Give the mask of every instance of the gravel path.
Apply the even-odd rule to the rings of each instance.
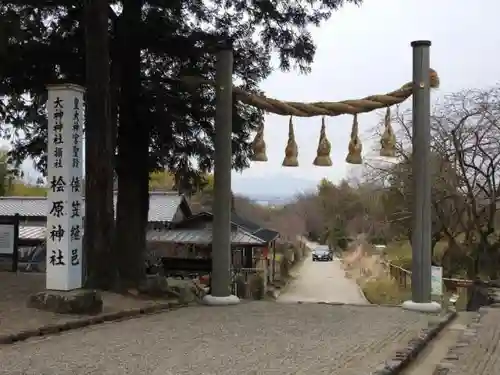
[[[286,290],[278,299],[279,302],[336,302],[350,304],[368,304],[368,302],[361,292],[355,280],[349,279],[345,277],[345,272],[341,266],[340,260],[335,258],[332,262],[313,262],[310,254],[298,272],[297,278],[293,280]],[[311,250],[318,245],[313,242],[309,243]]]
[[[272,302],[249,302],[227,307],[192,307],[133,320],[106,324],[46,338],[34,340],[0,348],[0,374],[19,375],[49,374],[54,375],[80,374],[119,375],[131,374],[172,375],[258,375],[262,374],[355,375],[369,374],[427,324],[429,317],[397,308],[346,306],[333,306],[322,304],[279,304]]]
[[[30,330],[34,330],[44,326],[60,324],[70,322],[83,318],[77,315],[59,314],[33,309],[27,307],[28,296],[45,290],[45,274],[39,273],[22,273],[0,272],[0,335],[8,335]],[[166,302],[165,300],[141,300],[120,295],[108,292],[101,292],[103,299],[103,313],[109,313],[151,306]]]

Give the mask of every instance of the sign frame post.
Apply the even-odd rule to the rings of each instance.
[[[444,304],[444,299],[443,276],[443,267],[439,266],[431,266],[431,296],[434,296],[439,298],[443,307]]]
[[[14,216],[0,216],[0,227],[11,227],[12,232],[7,235],[11,238],[8,239],[11,249],[10,251],[5,251],[5,249],[0,247],[0,254],[5,255],[11,255],[12,259],[12,272],[17,272],[18,270],[19,250],[18,246],[19,240],[19,215],[15,214]],[[1,228],[0,232],[2,232]]]
[[[437,266],[431,266],[431,295],[434,296],[442,297],[443,295],[443,267]]]
[[[47,85],[48,97],[47,103],[48,121],[48,137],[47,172],[49,186],[48,195],[46,263],[46,290],[68,291],[82,288],[82,254],[83,218],[84,212],[82,192],[83,182],[83,151],[84,97],[85,89],[79,85],[69,84]]]

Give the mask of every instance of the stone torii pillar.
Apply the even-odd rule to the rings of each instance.
[[[216,68],[216,100],[215,133],[214,182],[214,200],[213,215],[214,213],[212,248],[212,261],[211,294],[204,297],[204,302],[209,305],[230,305],[240,303],[239,298],[230,292],[231,280],[231,208],[232,204],[231,183],[232,159],[232,104],[233,96],[232,91],[233,55],[232,46],[227,40],[218,47]]]
[[[429,50],[431,45],[431,41],[415,41],[411,43],[413,50],[413,106],[412,110],[413,118],[413,145],[412,164],[414,200],[412,214],[413,218],[412,243],[412,300],[403,302],[402,307],[409,310],[428,312],[437,312],[441,310],[441,304],[431,301],[431,258],[432,212],[431,191],[432,187],[431,168],[429,167],[431,151],[430,102],[430,78],[428,73],[430,68],[430,57]]]

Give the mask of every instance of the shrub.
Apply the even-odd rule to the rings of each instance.
[[[256,300],[260,300],[264,298],[265,294],[265,281],[263,275],[258,274],[260,275],[252,275],[251,279],[250,280],[250,292],[252,296],[252,298]]]
[[[283,257],[280,263],[280,274],[282,278],[288,278],[290,275],[290,264],[287,258],[285,257]]]

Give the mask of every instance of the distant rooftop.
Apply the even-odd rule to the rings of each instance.
[[[0,197],[0,216],[14,216],[16,213],[23,217],[45,217],[49,210],[46,197],[37,197],[12,196],[8,197]],[[183,201],[187,203],[184,196],[179,196],[177,192],[150,192],[149,212],[148,219],[149,222],[169,222],[173,220],[178,208]],[[115,210],[116,208],[117,194],[115,192],[114,199]]]

